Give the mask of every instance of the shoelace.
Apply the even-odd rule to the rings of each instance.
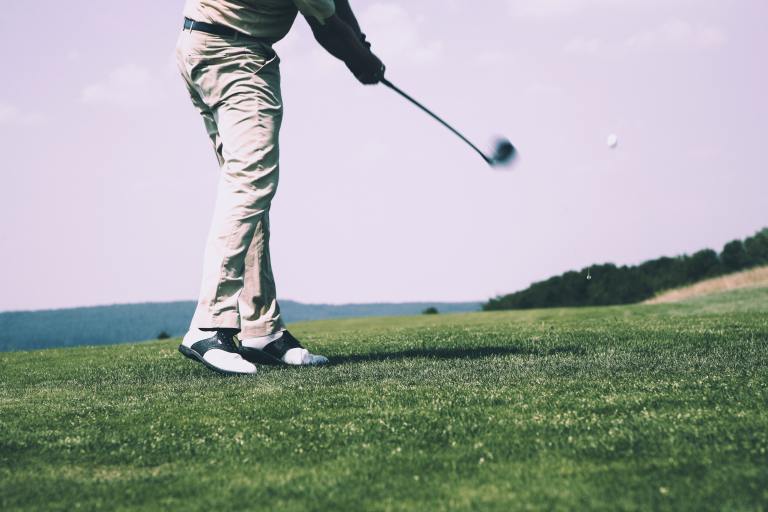
[[[218,342],[226,348],[234,352],[239,352],[238,345],[235,340],[236,334],[221,330],[217,331],[215,336]]]

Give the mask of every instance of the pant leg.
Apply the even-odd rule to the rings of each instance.
[[[268,212],[278,183],[279,157],[278,136],[282,118],[282,102],[280,93],[279,60],[270,47],[260,43],[233,43],[225,39],[196,32],[185,32],[180,39],[177,53],[180,68],[194,102],[201,111],[217,152],[221,166],[215,209],[205,252],[202,285],[192,325],[197,328],[243,328],[243,335],[252,336],[272,333],[282,328],[268,251],[269,233]],[[206,111],[210,113],[211,125],[206,118]],[[244,314],[242,326],[240,306]]]
[[[197,91],[190,82],[185,82],[186,86],[193,104],[200,114],[203,119],[204,125],[213,145],[213,148],[220,167],[224,165],[223,153],[223,146],[214,117],[213,113],[202,99]]]
[[[280,313],[280,309],[276,297],[276,288],[272,271],[269,244],[270,227],[269,222],[269,211],[260,219],[261,225],[257,227],[246,257],[244,287],[239,299],[239,307],[241,322],[241,339],[250,338],[274,333],[284,328]]]

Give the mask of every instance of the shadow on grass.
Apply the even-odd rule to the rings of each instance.
[[[586,351],[583,347],[575,346],[564,346],[545,348],[525,348],[517,346],[492,346],[488,347],[482,347],[432,348],[413,349],[390,352],[381,352],[332,357],[330,363],[336,365],[364,362],[397,360],[417,358],[438,359],[477,359],[496,356],[517,355],[549,356],[559,354],[585,355]]]

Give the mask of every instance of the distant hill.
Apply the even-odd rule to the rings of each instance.
[[[491,299],[482,306],[484,310],[526,309],[533,308],[614,305],[640,302],[648,299],[663,291],[695,283],[702,280],[768,264],[768,227],[746,239],[728,242],[719,254],[711,249],[703,249],[690,256],[664,257],[644,262],[636,266],[617,266],[611,263],[607,263],[565,273],[534,284],[524,290]]]
[[[768,288],[768,266],[760,267],[722,276],[704,280],[689,286],[666,291],[644,302],[652,304],[672,303],[729,291],[747,288]]]
[[[182,335],[187,329],[196,304],[192,301],[128,304],[35,311],[0,312],[0,351],[35,349],[84,345],[98,345],[155,339],[162,331],[173,337]],[[435,307],[442,313],[478,311],[482,305],[478,302],[456,303],[424,302],[332,305],[318,304],[307,304],[286,300],[281,302],[282,316],[289,322],[352,317],[417,315],[429,307]]]

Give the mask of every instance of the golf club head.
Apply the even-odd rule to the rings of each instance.
[[[490,165],[494,167],[506,166],[512,163],[515,159],[517,155],[517,151],[513,144],[507,138],[500,138],[495,142],[491,158],[489,160]]]

